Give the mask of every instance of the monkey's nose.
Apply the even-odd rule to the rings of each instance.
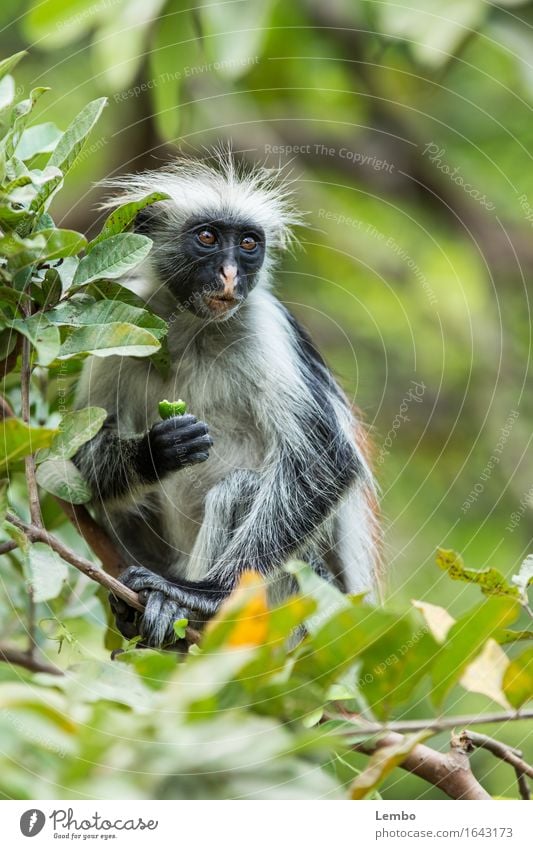
[[[224,286],[224,296],[233,298],[235,294],[235,289],[238,278],[238,269],[236,265],[230,264],[224,264],[220,270],[220,276]]]

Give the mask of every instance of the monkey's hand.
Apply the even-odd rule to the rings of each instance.
[[[177,639],[174,630],[174,622],[181,619],[187,619],[191,625],[198,628],[198,614],[187,609],[175,596],[177,587],[160,576],[143,567],[132,566],[119,576],[122,583],[139,594],[140,601],[146,605],[144,611],[140,612],[132,608],[124,601],[111,594],[110,604],[115,617],[117,628],[126,639],[131,639],[136,636],[141,636],[143,644],[156,648],[175,643]]]
[[[156,480],[167,473],[175,471],[192,464],[203,462],[209,458],[209,449],[214,442],[208,432],[208,426],[203,422],[197,420],[195,416],[186,414],[157,422],[143,438],[141,444],[142,463],[145,467],[145,472],[148,477]]]

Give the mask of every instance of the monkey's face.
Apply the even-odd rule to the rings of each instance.
[[[164,266],[161,270],[171,290],[181,305],[198,316],[218,320],[226,319],[238,310],[255,284],[265,256],[265,235],[261,228],[244,221],[204,220],[195,219],[188,222],[179,237],[174,256],[168,246],[164,253]]]

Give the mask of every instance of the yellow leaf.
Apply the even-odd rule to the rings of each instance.
[[[231,621],[233,626],[224,644],[229,647],[257,646],[263,644],[266,640],[268,632],[269,614],[266,585],[263,579],[257,572],[250,571],[243,574],[235,590],[221,607],[219,612],[210,624],[208,631],[214,629],[223,621]]]
[[[487,696],[505,708],[510,710],[511,706],[503,691],[503,679],[510,662],[508,657],[495,640],[489,639],[481,652],[466,669],[460,681],[461,685],[468,691],[480,693]]]
[[[430,603],[417,600],[413,600],[414,607],[421,611],[431,633],[438,642],[443,643],[449,630],[455,621],[445,608]]]

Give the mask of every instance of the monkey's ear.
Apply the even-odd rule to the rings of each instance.
[[[134,221],[133,228],[134,232],[145,235],[150,235],[153,231],[158,219],[160,218],[160,211],[154,208],[158,204],[152,204],[145,207],[137,213]]]

